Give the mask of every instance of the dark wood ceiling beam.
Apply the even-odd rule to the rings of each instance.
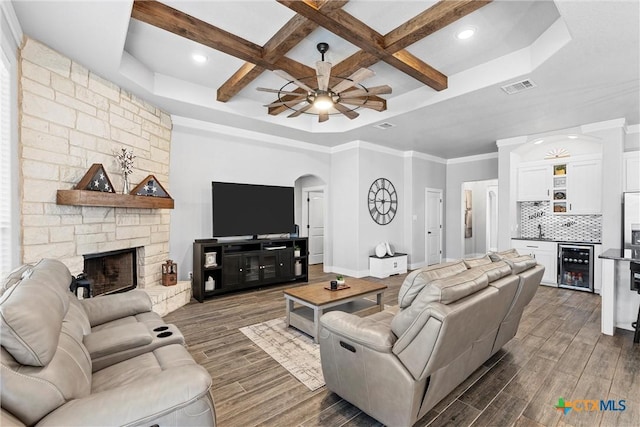
[[[276,0],[281,4],[355,45],[366,51],[371,53],[379,51],[384,48],[384,37],[359,20],[340,9],[331,11],[316,8],[311,0]]]
[[[246,61],[259,64],[263,62],[263,51],[262,47],[228,32],[154,0],[135,0],[133,6],[131,16],[136,19],[220,51]]]
[[[431,34],[445,27],[491,2],[491,0],[444,0],[437,3],[420,14],[402,24],[384,36],[385,50],[389,53],[395,53],[409,46]]]
[[[284,55],[317,28],[318,24],[300,15],[297,14],[272,36],[263,47],[263,59],[267,62],[274,62]],[[266,69],[248,61],[217,89],[217,100],[221,102],[227,102],[238,93],[259,76]],[[332,10],[340,8],[346,4],[348,0],[325,0],[317,2],[317,7]]]
[[[309,0],[276,0],[286,6],[346,40],[359,47],[364,51],[391,65],[401,71],[438,91],[446,89],[447,85],[447,77],[432,67],[408,52],[397,52],[387,48],[384,41],[385,37],[375,31],[348,13],[341,9],[333,11],[317,10]]]

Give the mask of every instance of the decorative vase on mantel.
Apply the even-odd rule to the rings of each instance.
[[[129,194],[130,192],[130,185],[128,175],[129,174],[123,173],[123,187],[122,194]]]

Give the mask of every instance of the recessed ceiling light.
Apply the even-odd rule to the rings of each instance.
[[[542,143],[543,141],[544,143],[544,139],[540,139],[533,141],[533,143],[534,145],[538,145]]]
[[[468,27],[456,33],[456,38],[460,40],[464,40],[470,38],[475,34],[476,30],[474,27]]]
[[[207,62],[208,59],[207,56],[200,54],[193,54],[192,57],[193,60],[198,63],[203,63]]]
[[[568,138],[571,139],[576,139],[579,137],[576,135],[568,135]]]

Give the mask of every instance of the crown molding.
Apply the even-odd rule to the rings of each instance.
[[[419,152],[412,150],[404,152],[404,157],[417,159],[429,161],[441,164],[447,164],[447,159],[432,155]]]
[[[0,11],[2,16],[7,23],[13,40],[12,41],[16,49],[22,44],[23,32],[20,24],[11,1],[0,1]]]
[[[492,152],[494,153],[489,153],[477,155],[463,157],[448,159],[446,163],[447,165],[451,164],[455,164],[472,162],[493,159],[498,159],[498,152]]]
[[[621,128],[625,128],[626,124],[626,120],[624,118],[616,119],[587,124],[579,126],[583,133],[589,133],[604,130]]]
[[[332,152],[329,147],[299,141],[287,138],[279,137],[272,135],[234,127],[222,125],[186,117],[171,115],[174,128],[181,127],[189,129],[194,129],[224,135],[243,138],[254,141],[265,142],[276,145],[285,146],[291,148],[299,149],[327,154]]]

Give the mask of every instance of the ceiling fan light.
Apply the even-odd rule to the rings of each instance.
[[[334,102],[332,98],[327,94],[318,94],[313,101],[313,103],[314,107],[321,111],[325,111],[331,108],[334,104]]]

